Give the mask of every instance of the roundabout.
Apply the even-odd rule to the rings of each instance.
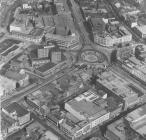
[[[104,55],[99,52],[95,50],[86,50],[82,52],[80,56],[81,60],[86,62],[89,63],[101,63],[105,62],[105,58]]]

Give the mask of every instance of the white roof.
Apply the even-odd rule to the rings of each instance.
[[[136,26],[136,27],[142,34],[146,34],[146,25],[142,25],[140,26]]]

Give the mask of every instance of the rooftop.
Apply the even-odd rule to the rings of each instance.
[[[10,49],[11,49],[11,47],[15,44],[19,44],[20,42],[21,41],[10,39],[6,39],[0,43],[0,52],[1,54]]]
[[[106,38],[104,37],[108,38],[106,37],[111,38],[119,38],[126,35],[129,35],[130,33],[124,26],[120,25],[118,21],[113,21],[108,19],[100,18],[91,18],[91,22],[93,27],[93,32],[99,35],[100,36]]]
[[[104,107],[101,106],[107,101],[105,101],[101,102],[101,105],[100,102],[103,99],[101,98],[97,95],[93,92],[95,91],[90,90],[86,92],[73,99],[66,103],[67,104],[69,105],[75,110],[81,114],[83,114],[87,117],[89,118],[95,116],[95,115],[99,117],[102,115],[106,114],[107,112]]]
[[[138,122],[145,118],[146,120],[146,105],[143,105],[143,106],[135,110],[128,114],[126,118],[129,122],[134,123]]]
[[[19,103],[14,102],[9,105],[3,108],[7,111],[7,112],[12,113],[16,111],[18,117],[21,117],[29,113],[29,112],[18,104]]]
[[[107,127],[107,129],[122,139],[124,139],[125,136],[124,131],[125,133],[123,121],[121,120],[119,120],[111,124]]]
[[[141,34],[146,34],[146,25],[144,25],[138,26],[140,25],[136,26],[137,29],[141,32],[143,33]]]
[[[25,74],[21,74],[15,71],[10,71],[10,70],[6,72],[5,75],[7,78],[17,81],[21,80],[25,78]]]
[[[130,123],[131,124],[132,122],[131,128],[133,129],[141,135],[144,136],[142,135],[146,135],[146,130],[145,132],[146,128],[146,105],[143,106],[135,110],[127,115],[126,118]]]
[[[141,93],[140,91],[136,86],[131,83],[130,83],[125,79],[123,79],[123,78],[119,76],[115,73],[111,71],[107,71],[109,72],[104,72],[101,76],[101,78],[97,80],[99,82],[119,96],[122,96],[124,98],[129,98],[133,96],[137,96],[136,97],[141,95],[141,94],[143,95],[142,91]],[[139,92],[136,91],[139,90]]]
[[[6,56],[11,52],[19,48],[19,46],[15,45],[13,46],[2,53],[2,56]]]

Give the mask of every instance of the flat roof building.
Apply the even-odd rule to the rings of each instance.
[[[2,111],[8,115],[10,117],[18,121],[19,125],[23,125],[29,122],[30,120],[30,113],[25,109],[17,103],[15,102],[14,102],[9,105],[3,108],[2,107]]]
[[[60,124],[61,128],[64,132],[64,133],[73,138],[76,138],[81,136],[84,135],[92,130],[92,128],[93,128],[101,124],[109,119],[110,112],[108,112],[106,108],[107,104],[106,100],[105,100],[95,93],[95,91],[91,89],[87,91],[73,99],[65,103],[65,110],[68,112],[66,116],[68,116]]]
[[[125,108],[127,108],[136,104],[139,103],[144,94],[143,92],[138,92],[133,88],[135,87],[135,89],[139,89],[137,87],[131,83],[130,83],[125,79],[124,79],[115,73],[111,71],[107,71],[109,72],[104,72],[97,81],[98,82],[104,86],[117,95],[125,102]],[[140,88],[139,91],[141,91]]]
[[[119,22],[111,22],[111,24],[109,19],[99,18],[93,18],[95,19],[91,19],[92,26],[93,26],[92,28],[94,36],[94,41],[98,44],[102,45],[103,46],[110,47],[114,45],[114,44],[118,44],[131,41],[132,40],[132,36],[130,32],[123,26],[119,24],[117,23]]]
[[[146,105],[143,105],[143,106],[133,111],[126,116],[126,119],[129,123],[132,129],[136,132],[141,136],[144,137],[145,134],[146,136]]]
[[[123,119],[119,120],[107,126],[107,129],[105,137],[109,139],[107,140],[126,140],[126,137],[124,127],[123,120],[121,120]]]

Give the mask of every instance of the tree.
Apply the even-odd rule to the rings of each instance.
[[[17,81],[16,86],[17,89],[18,87],[19,89],[20,85]]]
[[[93,73],[92,74],[92,75],[90,79],[90,85],[94,85],[95,86],[96,85],[96,81],[98,78],[98,76]]]
[[[112,51],[111,56],[111,63],[113,63],[117,62],[117,50],[113,50],[115,51]]]

